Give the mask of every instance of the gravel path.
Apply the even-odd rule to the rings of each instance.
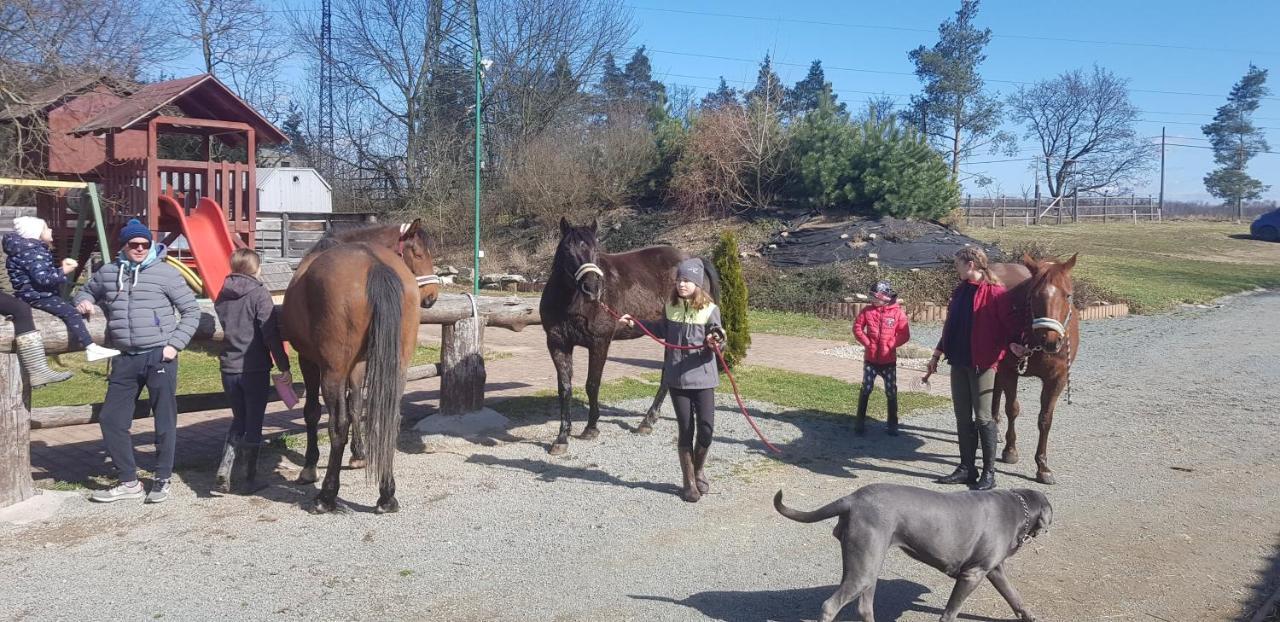
[[[397,469],[402,513],[381,517],[369,513],[376,494],[359,472],[344,473],[346,511],[313,517],[298,508],[316,489],[290,485],[298,455],[282,456],[270,488],[257,498],[211,498],[209,473],[182,473],[171,502],[157,507],[124,502],[102,507],[75,497],[52,522],[24,526],[2,525],[0,616],[16,620],[118,619],[533,620],[812,620],[838,580],[840,563],[829,525],[794,524],[773,513],[770,496],[781,487],[793,507],[813,508],[870,482],[889,481],[935,487],[928,479],[950,470],[956,450],[946,409],[911,416],[902,437],[884,437],[878,425],[860,440],[837,421],[752,403],[766,432],[785,452],[780,461],[765,454],[740,416],[722,401],[711,464],[712,493],[695,505],[677,500],[673,421],[665,418],[653,436],[630,435],[638,403],[607,411],[599,441],[574,441],[567,457],[548,457],[543,449],[555,430],[546,420],[516,421],[506,442],[462,446],[448,453],[399,455]],[[1280,379],[1275,361],[1280,295],[1234,299],[1223,308],[1085,323],[1085,346],[1076,365],[1073,405],[1059,407],[1051,456],[1060,484],[1045,489],[1056,508],[1054,528],[1021,551],[1010,564],[1012,579],[1041,620],[1227,620],[1239,617],[1265,582],[1277,580],[1274,558],[1280,514],[1280,439],[1270,398]],[[881,575],[876,601],[878,620],[936,620],[951,588],[946,576],[894,552]],[[968,602],[966,620],[1008,620],[1011,616],[991,586],[983,585]],[[1024,464],[1001,465],[1000,486],[1030,486],[1032,445],[1023,442]],[[1025,440],[1031,438],[1033,415],[1019,422]],[[405,436],[402,449],[414,451],[415,439]],[[839,619],[857,619],[851,607]]]

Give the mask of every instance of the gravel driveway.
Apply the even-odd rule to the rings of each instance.
[[[598,442],[574,441],[567,456],[552,458],[543,450],[555,431],[544,419],[517,421],[506,441],[432,454],[401,453],[396,464],[402,513],[379,517],[370,512],[376,493],[359,472],[344,473],[346,511],[314,517],[298,508],[316,489],[289,484],[297,455],[282,455],[270,488],[257,498],[211,498],[209,473],[182,473],[171,502],[157,507],[124,502],[101,507],[76,496],[52,522],[1,526],[0,616],[18,620],[118,619],[531,620],[669,620],[796,621],[813,619],[840,576],[840,563],[829,525],[794,524],[773,512],[770,496],[781,487],[790,506],[811,509],[870,482],[889,481],[939,488],[928,480],[951,469],[956,452],[950,413],[943,409],[907,418],[903,437],[889,438],[874,424],[865,438],[854,438],[840,421],[755,404],[762,427],[785,454],[771,459],[727,401],[722,403],[711,461],[712,493],[695,505],[678,500],[673,421],[665,420],[651,437],[626,432],[637,420],[626,404],[606,412]],[[1074,405],[1059,407],[1050,456],[1060,484],[1044,489],[1055,506],[1055,525],[1011,560],[1011,579],[1041,620],[1234,620],[1277,578],[1276,549],[1280,510],[1280,442],[1273,398],[1280,379],[1276,358],[1280,295],[1232,299],[1222,308],[1085,323],[1085,341],[1074,376]],[[951,589],[950,579],[895,552],[881,574],[876,600],[878,620],[936,620]],[[1024,463],[1002,466],[999,485],[1032,487],[1034,413],[1021,420]],[[965,620],[1007,620],[1011,615],[989,584],[969,599]],[[852,606],[839,619],[857,619]],[[407,452],[420,445],[404,437]]]

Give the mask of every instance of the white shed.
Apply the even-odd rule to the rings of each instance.
[[[315,169],[292,167],[257,168],[258,211],[263,212],[285,212],[332,213],[332,192],[330,186]]]

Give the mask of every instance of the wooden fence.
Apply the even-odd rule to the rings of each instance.
[[[257,249],[267,261],[285,260],[294,263],[302,258],[310,247],[330,230],[375,223],[377,217],[371,213],[313,213],[291,212],[259,212],[257,223]]]
[[[869,303],[814,303],[806,311],[820,317],[852,321]],[[928,303],[921,304],[904,304],[903,309],[913,323],[941,323],[945,321],[948,312],[945,306]],[[1078,310],[1081,320],[1104,319],[1128,315],[1129,311],[1127,304],[1117,304],[1093,306]]]
[[[1013,197],[975,198],[967,195],[961,208],[966,224],[972,226],[1001,227],[1012,225],[1049,224],[1075,223],[1083,221],[1093,221],[1136,224],[1141,221],[1162,221],[1162,214],[1158,203],[1152,196],[1140,197],[1134,195],[1115,197],[1078,195],[1058,198],[1035,197],[1031,198]]]
[[[440,415],[458,415],[483,408],[486,374],[482,353],[484,328],[488,326],[520,331],[526,326],[541,323],[537,306],[527,301],[481,297],[472,302],[463,295],[442,295],[432,308],[420,310],[420,324],[442,324],[441,360],[438,364],[414,368],[409,371],[410,380],[437,376],[441,378]],[[56,409],[40,409],[38,421],[33,421],[30,387],[13,350],[14,329],[11,323],[0,323],[0,508],[25,500],[34,494],[30,463],[30,431],[31,427],[50,427],[96,422],[100,404]],[[37,310],[35,314],[37,329],[41,331],[49,354],[67,352],[68,340],[65,325],[55,317]],[[211,302],[201,301],[201,319],[194,339],[205,341],[222,341],[223,335]],[[179,412],[225,408],[227,404],[224,393],[180,397]],[[99,312],[86,323],[97,343],[104,341],[105,321]],[[135,405],[134,416],[149,416],[149,409]]]

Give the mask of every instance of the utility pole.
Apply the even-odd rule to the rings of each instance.
[[[481,233],[480,228],[481,193],[483,161],[483,126],[482,103],[484,63],[482,57],[480,45],[477,1],[472,0],[470,7],[471,26],[475,87],[474,182],[474,246],[473,295],[478,295],[481,272],[480,259],[481,255],[480,242]]]
[[[1162,126],[1160,157],[1160,183],[1158,205],[1158,211],[1162,214],[1163,210],[1165,175],[1165,152],[1166,130]]]

